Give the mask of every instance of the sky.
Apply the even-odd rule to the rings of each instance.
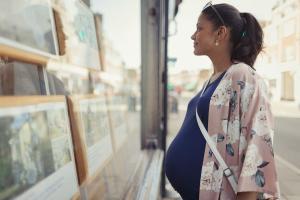
[[[105,37],[109,39],[116,50],[119,51],[127,67],[139,67],[141,62],[140,57],[141,52],[140,41],[140,0],[91,0],[91,7],[94,12],[98,12],[103,14],[103,25]],[[198,17],[203,7],[208,1],[198,0],[183,0],[176,17],[177,27],[177,33],[175,36],[169,37],[169,44],[168,48],[169,52],[169,57],[174,57],[178,59],[175,65],[177,69],[183,68],[188,69],[203,68],[207,68],[210,62],[209,62],[208,58],[202,56],[198,57],[194,56],[193,51],[193,43],[190,37],[195,30],[195,25]],[[217,0],[212,3],[228,3],[238,8],[242,12],[250,12],[259,19],[269,19],[270,17],[271,9],[277,0],[229,0],[221,1]]]

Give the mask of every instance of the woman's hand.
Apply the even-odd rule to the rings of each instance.
[[[256,200],[257,198],[258,193],[254,192],[240,192],[238,193],[237,194],[237,200]]]

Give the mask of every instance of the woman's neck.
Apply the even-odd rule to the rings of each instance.
[[[229,55],[225,54],[221,54],[211,57],[210,58],[213,64],[213,66],[214,70],[213,75],[215,74],[224,72],[226,70],[233,64]]]

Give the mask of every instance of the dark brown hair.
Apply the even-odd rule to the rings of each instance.
[[[229,27],[230,31],[230,40],[232,44],[231,55],[231,61],[234,62],[238,61],[243,62],[247,64],[253,68],[257,56],[261,51],[263,47],[263,32],[261,27],[256,18],[252,14],[248,13],[241,13],[234,7],[228,4],[213,4],[214,8],[218,11],[224,22],[226,27]],[[212,22],[216,28],[223,25],[221,21],[210,5],[202,11],[206,18]]]

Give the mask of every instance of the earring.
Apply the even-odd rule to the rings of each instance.
[[[219,44],[218,40],[217,42],[216,40],[215,45],[218,46]]]

